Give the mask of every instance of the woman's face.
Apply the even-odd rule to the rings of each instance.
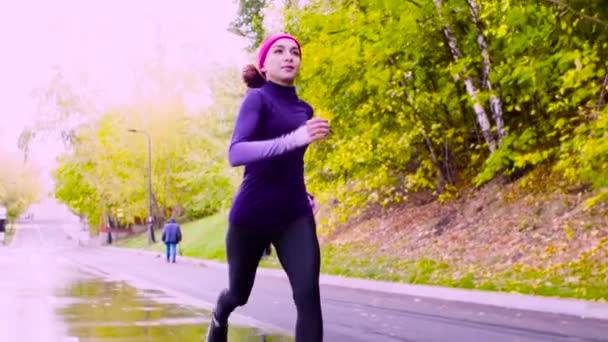
[[[297,44],[292,39],[284,38],[276,41],[269,50],[263,67],[261,71],[264,72],[267,79],[275,83],[286,86],[291,86],[293,83],[298,73],[300,66],[300,51]]]

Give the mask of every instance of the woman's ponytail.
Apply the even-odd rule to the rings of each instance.
[[[247,87],[252,88],[259,88],[263,86],[266,82],[265,78],[262,74],[253,64],[249,64],[243,69],[242,76],[243,80],[247,86]]]

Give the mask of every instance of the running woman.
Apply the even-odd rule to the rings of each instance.
[[[244,166],[243,181],[233,201],[229,216],[229,225],[226,237],[226,248],[229,278],[229,287],[221,292],[212,315],[207,337],[208,342],[227,342],[228,317],[238,307],[246,304],[252,290],[259,261],[269,243],[273,245],[290,282],[297,311],[297,321],[295,330],[296,342],[317,342],[323,340],[323,325],[319,285],[320,261],[320,251],[314,216],[304,180],[304,155],[309,144],[325,139],[329,133],[329,124],[327,120],[313,117],[313,110],[311,106],[299,98],[293,83],[299,71],[302,53],[300,43],[292,35],[280,34],[267,39],[260,48],[257,68],[251,64],[243,70],[243,79],[250,89],[245,95],[238,114],[228,155],[231,166]]]

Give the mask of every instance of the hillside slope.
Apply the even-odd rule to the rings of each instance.
[[[608,299],[608,205],[601,203],[589,209],[585,201],[594,194],[584,188],[572,189],[557,187],[555,179],[544,179],[541,171],[525,180],[508,184],[494,183],[477,190],[472,189],[463,191],[455,198],[443,204],[419,194],[409,203],[388,209],[381,213],[356,223],[343,224],[321,238],[327,255],[326,267],[335,273],[419,283],[596,299]]]

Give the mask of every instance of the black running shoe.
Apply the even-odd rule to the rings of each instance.
[[[227,324],[222,326],[216,319],[214,314],[212,314],[211,322],[210,322],[208,327],[207,334],[206,342],[227,342],[228,328]]]

